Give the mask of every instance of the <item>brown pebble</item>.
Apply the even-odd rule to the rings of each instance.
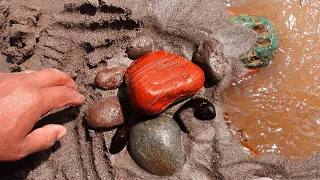
[[[109,67],[102,70],[98,72],[95,78],[95,83],[99,88],[107,90],[119,88],[123,80],[123,76],[125,72],[125,68],[121,66],[115,66],[113,67]]]
[[[94,103],[89,109],[87,113],[87,121],[88,125],[94,128],[111,128],[124,123],[124,121],[121,106],[118,97],[114,96],[112,97],[106,98]]]
[[[152,38],[148,36],[141,36],[139,37],[138,37],[131,42],[127,49],[128,56],[129,58],[134,60],[137,59],[150,52],[153,50],[154,43]]]

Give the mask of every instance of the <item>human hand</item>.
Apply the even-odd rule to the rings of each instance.
[[[9,161],[18,160],[32,153],[47,149],[55,144],[55,142],[59,140],[65,136],[67,132],[66,128],[61,125],[50,124],[31,131],[41,116],[52,110],[69,105],[81,105],[84,101],[84,97],[76,91],[76,84],[71,78],[61,71],[52,68],[38,71],[31,71],[16,73],[0,73],[0,161]]]

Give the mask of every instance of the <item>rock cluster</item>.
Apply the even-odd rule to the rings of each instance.
[[[181,142],[181,127],[183,129],[184,125],[180,117],[181,110],[191,107],[196,118],[200,120],[210,120],[214,119],[216,115],[215,108],[209,101],[201,98],[194,98],[183,105],[177,112],[173,118],[161,114],[164,110],[177,101],[192,96],[197,93],[204,84],[205,76],[209,79],[216,82],[222,79],[224,75],[222,71],[218,71],[212,67],[224,59],[221,53],[221,45],[216,41],[205,41],[195,54],[194,59],[195,64],[184,57],[169,53],[162,50],[151,52],[153,48],[153,39],[147,36],[142,36],[133,40],[127,48],[128,57],[135,60],[126,70],[121,66],[108,67],[98,72],[95,78],[95,84],[101,89],[109,90],[119,88],[124,78],[129,103],[133,111],[143,119],[152,115],[158,115],[158,117],[143,121],[133,126],[124,121],[124,119],[118,97],[113,97],[105,98],[93,104],[88,111],[87,116],[87,123],[94,128],[111,128],[119,126],[111,141],[111,146],[109,151],[112,155],[118,153],[128,144],[128,150],[132,158],[140,167],[153,174],[161,176],[170,176],[180,171],[185,163],[185,157]],[[186,129],[194,130],[186,122]]]

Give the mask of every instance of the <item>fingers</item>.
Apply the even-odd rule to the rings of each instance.
[[[49,148],[55,144],[55,142],[61,139],[66,135],[67,131],[65,127],[61,125],[58,125],[50,124],[37,129],[36,129],[26,136],[24,143],[26,143],[26,146],[27,154],[32,154],[32,153],[41,151]]]
[[[56,86],[66,86],[73,89],[76,89],[76,84],[73,79],[66,74],[54,68],[49,68],[51,69],[46,69],[38,71],[26,73],[22,73],[27,79],[27,81],[37,83],[38,86],[39,84],[39,87],[44,88]]]
[[[85,99],[83,95],[79,94],[76,90],[63,86],[55,86],[57,87],[44,88],[40,90],[40,97],[42,100],[42,104],[40,105],[41,109],[41,113],[42,115],[54,109],[56,109],[69,105],[79,105],[83,103]]]

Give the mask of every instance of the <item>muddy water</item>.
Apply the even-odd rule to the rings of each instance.
[[[228,112],[232,130],[244,131],[243,139],[247,139],[248,145],[258,152],[263,153],[270,152],[279,153],[291,158],[305,158],[309,156],[314,152],[320,152],[320,36],[320,0],[246,0],[242,1],[238,0],[227,0],[226,4],[228,11],[238,14],[242,13],[246,14],[266,17],[272,21],[276,28],[280,36],[280,40],[279,49],[272,63],[269,67],[261,69],[258,73],[239,80],[230,85],[226,91],[221,95],[224,107],[224,111]]]

